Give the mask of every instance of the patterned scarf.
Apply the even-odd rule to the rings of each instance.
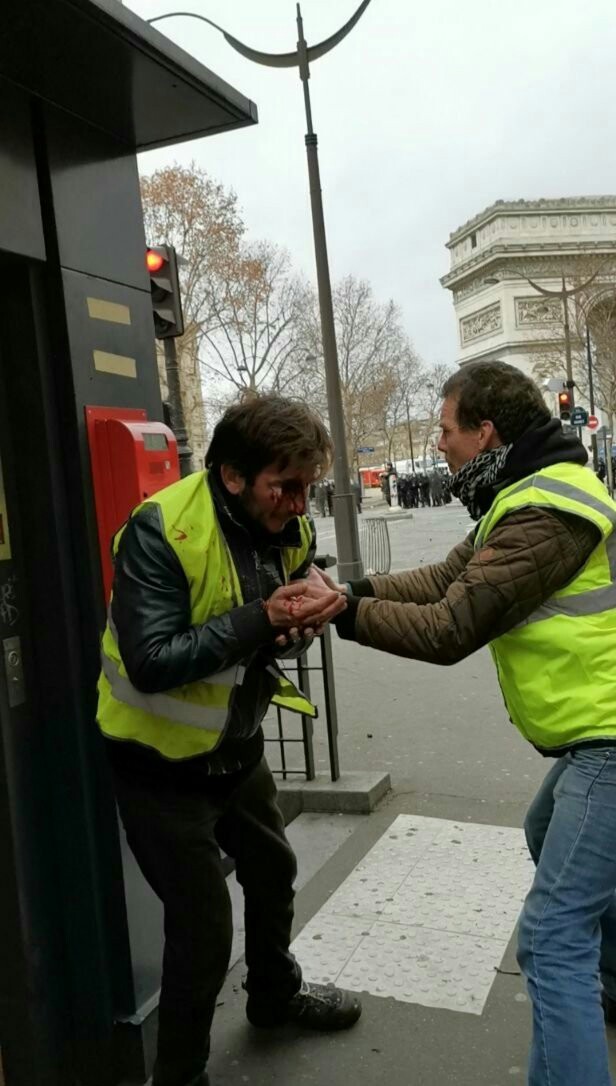
[[[513,444],[508,444],[480,453],[465,464],[454,474],[451,483],[451,491],[466,507],[473,520],[479,520],[492,502],[494,485],[502,480],[505,463]],[[486,505],[486,498],[489,494],[489,500]]]

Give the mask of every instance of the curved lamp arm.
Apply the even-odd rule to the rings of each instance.
[[[297,50],[291,53],[273,54],[256,50],[238,40],[213,21],[197,13],[177,11],[165,14],[146,20],[151,24],[172,17],[190,17],[199,19],[218,30],[235,50],[248,59],[263,65],[281,68],[299,66],[300,62],[300,56]],[[314,61],[327,53],[346,37],[359,20],[372,0],[362,0],[356,11],[342,28],[325,40],[313,46],[308,46],[307,51],[308,62]]]
[[[563,291],[555,291],[543,287],[527,276],[520,276],[524,279],[535,289],[541,294],[547,297],[551,297],[568,298],[580,293],[588,287],[595,281],[606,265],[608,261],[603,261],[592,275],[576,287],[567,289],[564,283],[564,276],[563,279]]]

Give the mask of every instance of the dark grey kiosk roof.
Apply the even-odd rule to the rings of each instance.
[[[142,151],[258,123],[256,105],[116,0],[9,0],[3,5],[0,41],[0,76],[16,84],[119,139],[133,150]]]

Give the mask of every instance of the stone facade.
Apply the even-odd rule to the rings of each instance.
[[[459,365],[480,359],[503,358],[530,373],[536,360],[548,346],[551,353],[563,352],[563,307],[560,300],[542,297],[528,282],[529,278],[549,290],[560,291],[564,271],[569,286],[603,268],[595,281],[595,287],[616,285],[616,195],[529,201],[498,201],[452,233],[447,244],[450,254],[451,269],[441,280],[442,286],[451,291],[458,325]],[[571,326],[575,326],[575,301],[569,301]]]

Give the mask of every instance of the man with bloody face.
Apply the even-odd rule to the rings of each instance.
[[[98,719],[107,745],[121,817],[138,864],[164,906],[165,941],[154,1086],[206,1086],[211,1021],[228,965],[232,938],[231,908],[219,848],[233,858],[245,898],[247,1017],[254,1027],[271,1027],[290,1021],[320,1030],[351,1027],[362,1011],[357,996],[334,987],[307,983],[289,949],[296,861],[286,837],[271,773],[265,759],[261,723],[271,701],[295,712],[314,714],[314,709],[280,669],[279,659],[304,652],[306,641],[346,607],[346,598],[310,571],[315,549],[314,528],[305,508],[309,485],[325,475],[332,457],[331,440],[319,419],[306,406],[274,396],[254,397],[229,408],[216,427],[206,459],[206,470],[189,475],[138,507],[114,539],[115,571],[109,621],[104,636]]]

